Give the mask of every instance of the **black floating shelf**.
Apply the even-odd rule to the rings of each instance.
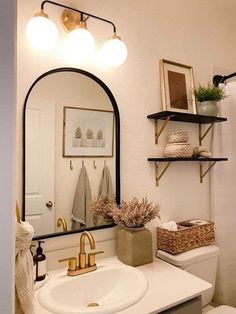
[[[217,123],[225,121],[227,121],[227,118],[219,117],[208,116],[202,115],[185,113],[172,111],[162,111],[157,113],[151,114],[147,116],[148,119],[165,120],[169,118],[170,116],[170,120],[175,121],[191,123],[204,124],[208,124]]]
[[[195,157],[178,157],[180,158],[174,157],[152,157],[147,159],[149,160],[147,161],[163,162],[167,162],[184,161],[201,161],[205,162],[214,161],[226,161],[229,159],[227,158],[213,158]]]

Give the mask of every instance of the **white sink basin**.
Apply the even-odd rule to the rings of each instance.
[[[129,266],[117,264],[117,265],[106,264],[104,265],[100,265],[96,271],[74,277],[68,277],[64,271],[52,278],[40,289],[39,296],[39,301],[42,306],[53,313],[64,314],[94,314],[103,314],[114,313],[130,306],[136,303],[143,297],[147,290],[148,284],[147,280],[143,274],[137,269]]]

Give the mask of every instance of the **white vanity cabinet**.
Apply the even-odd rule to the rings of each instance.
[[[201,298],[200,296],[188,301],[187,301],[170,309],[166,310],[163,312],[160,313],[164,314],[201,314],[202,312],[202,305]]]

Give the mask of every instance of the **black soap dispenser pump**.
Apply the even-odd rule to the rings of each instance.
[[[34,260],[36,267],[36,281],[41,281],[45,279],[46,275],[46,257],[43,253],[43,248],[41,247],[41,243],[46,243],[43,241],[38,241],[38,246],[36,250],[36,255],[34,256]]]

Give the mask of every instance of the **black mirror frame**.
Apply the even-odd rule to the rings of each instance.
[[[91,73],[81,69],[69,67],[64,67],[60,68],[57,68],[44,73],[36,79],[30,87],[28,91],[24,102],[23,119],[23,143],[22,166],[22,220],[25,220],[25,198],[26,182],[25,173],[26,165],[25,160],[26,138],[26,108],[27,102],[32,90],[37,83],[42,79],[48,75],[60,72],[75,72],[84,75],[97,82],[101,86],[108,96],[110,100],[114,110],[115,122],[115,128],[116,130],[115,135],[116,139],[115,143],[116,147],[116,155],[115,159],[116,165],[115,169],[116,183],[116,203],[120,205],[120,117],[118,107],[115,99],[113,95],[107,85],[97,77]],[[47,234],[40,236],[34,237],[33,240],[37,240],[61,236],[73,234],[82,232],[86,230],[89,231],[101,229],[110,228],[117,225],[113,223],[108,225],[104,225],[77,230],[64,232],[58,232]]]

